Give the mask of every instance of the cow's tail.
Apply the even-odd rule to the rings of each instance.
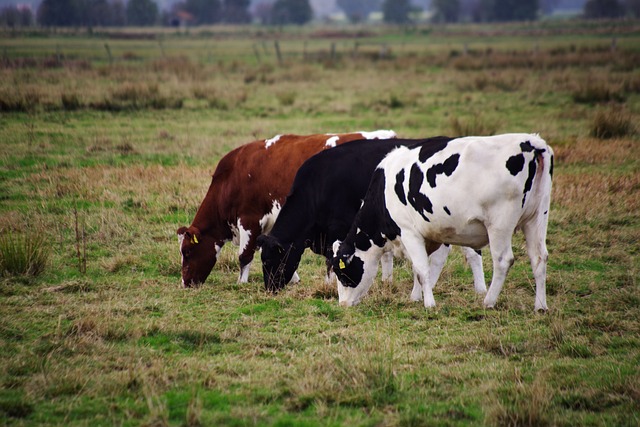
[[[537,218],[538,226],[546,231],[550,207],[552,184],[554,154],[552,149],[541,137],[535,145],[536,166],[536,171],[530,200],[535,204],[535,212],[534,214]]]

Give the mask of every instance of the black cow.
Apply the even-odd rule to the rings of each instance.
[[[327,260],[327,275],[329,276],[333,254],[332,246],[333,242],[346,236],[366,193],[370,179],[377,165],[389,152],[401,146],[447,143],[452,138],[436,137],[423,140],[413,140],[401,139],[381,140],[374,144],[362,140],[354,141],[320,153],[307,160],[297,172],[289,195],[269,235],[259,236],[257,243],[262,249],[263,272],[266,289],[275,292],[283,288],[293,277],[305,248],[310,248],[314,253],[325,256]],[[481,257],[475,251],[469,250],[465,253],[473,270],[476,287],[485,289]],[[383,257],[383,279],[391,278],[392,253],[388,252],[386,262]],[[422,290],[413,288],[412,299],[419,301],[422,297]],[[436,263],[443,264],[450,248],[446,247]]]

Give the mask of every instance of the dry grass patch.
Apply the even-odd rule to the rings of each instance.
[[[640,200],[637,196],[637,192],[640,187],[640,172],[632,175],[623,175],[607,172],[595,172],[588,175],[558,174],[554,178],[553,192],[552,199],[556,205],[581,217],[593,221],[616,214],[629,214],[640,211]]]
[[[604,163],[609,164],[622,164],[632,159],[640,157],[640,146],[636,141],[624,138],[616,138],[605,141],[594,138],[581,138],[566,144],[552,145],[554,150],[555,159],[559,168],[561,168],[566,165],[589,164],[596,165]]]

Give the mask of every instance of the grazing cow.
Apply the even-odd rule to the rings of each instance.
[[[392,150],[401,146],[408,147],[418,144],[435,144],[450,141],[446,136],[422,140],[390,139],[371,144],[366,141],[355,141],[330,150],[324,151],[312,157],[301,166],[296,175],[290,192],[270,233],[261,235],[256,242],[262,250],[263,275],[266,289],[275,292],[283,288],[293,277],[305,248],[309,248],[315,253],[326,257],[328,267],[333,256],[332,242],[345,237],[364,199],[372,175],[379,162]],[[466,256],[474,273],[475,286],[480,292],[486,292],[482,270],[481,255],[466,247]],[[444,246],[432,260],[434,274],[439,274],[450,249]],[[393,253],[388,251],[382,260],[383,280],[391,279]],[[414,287],[413,299],[422,299],[422,290]],[[331,269],[327,268],[327,278],[329,282]]]
[[[185,287],[205,282],[216,262],[217,256],[225,242],[232,240],[239,246],[240,274],[238,282],[248,282],[249,267],[254,255],[256,238],[261,234],[270,231],[287,194],[297,170],[306,159],[323,150],[356,139],[378,139],[395,137],[394,131],[378,131],[343,134],[321,134],[305,136],[289,135],[278,135],[271,139],[254,141],[233,150],[221,159],[213,175],[209,189],[191,225],[177,230],[182,258],[182,282]]]
[[[536,284],[535,310],[547,310],[545,283],[548,254],[545,241],[548,221],[553,167],[553,150],[536,134],[507,134],[489,137],[468,137],[410,148],[400,147],[389,154],[376,169],[363,204],[347,236],[337,250],[332,262],[340,282],[338,286],[340,304],[348,306],[358,303],[371,286],[379,259],[386,245],[401,242],[412,262],[415,274],[424,291],[424,306],[435,306],[430,279],[428,255],[442,243],[463,245],[478,249],[489,244],[493,262],[493,278],[483,304],[488,308],[495,305],[508,271],[514,260],[512,249],[512,236],[517,229],[523,230]]]

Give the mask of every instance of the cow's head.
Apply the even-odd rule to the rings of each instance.
[[[297,268],[300,259],[300,255],[292,253],[293,244],[282,245],[275,236],[265,235],[260,235],[257,240],[257,245],[261,248],[262,252],[261,256],[265,288],[269,291],[276,292],[284,287],[291,279]]]
[[[352,306],[358,304],[362,298],[368,291],[372,284],[377,273],[377,265],[383,250],[372,244],[367,251],[358,249],[353,243],[336,241],[333,245],[334,256],[332,260],[332,267],[339,281],[338,288],[339,302],[341,306]]]
[[[211,237],[201,233],[199,229],[193,226],[188,227],[182,227],[177,230],[182,260],[181,274],[183,286],[188,287],[195,286],[204,283],[214,266],[221,246]]]

